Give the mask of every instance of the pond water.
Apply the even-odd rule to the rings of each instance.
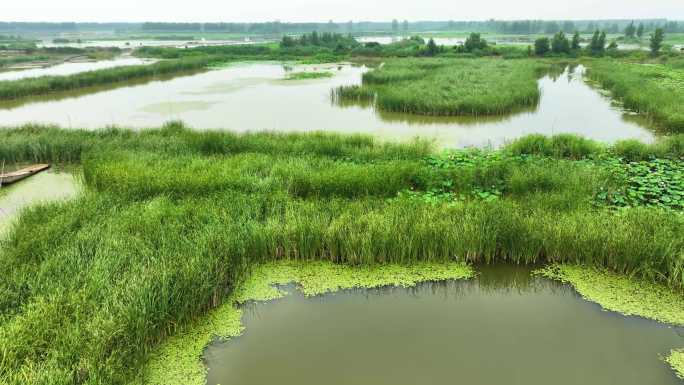
[[[314,384],[343,385],[351,384],[400,385],[430,384],[507,385],[677,385],[682,383],[659,357],[668,354],[671,349],[684,346],[684,330],[635,317],[626,317],[602,310],[598,305],[585,301],[570,287],[544,279],[531,277],[528,269],[505,266],[484,268],[475,280],[422,284],[413,289],[389,288],[366,290],[348,290],[336,294],[307,298],[297,292],[277,301],[247,305],[243,317],[246,330],[243,336],[227,341],[213,343],[205,352],[204,360],[208,367],[208,385]]]
[[[8,186],[4,186],[0,187],[0,237],[2,237],[9,229],[19,213],[24,208],[37,203],[42,202],[62,200],[71,198],[77,195],[81,189],[80,184],[72,173],[54,170],[50,170],[35,175],[24,180]]]
[[[67,62],[48,67],[6,71],[0,72],[0,81],[9,80],[16,80],[20,79],[44,76],[57,76],[70,75],[78,73],[122,66],[149,64],[157,60],[144,59],[129,57],[108,60],[85,62]]]
[[[359,84],[366,67],[349,65],[287,66],[276,63],[243,63],[225,68],[159,81],[144,81],[114,88],[108,87],[0,103],[0,122],[8,127],[29,122],[55,123],[64,127],[99,128],[109,125],[128,127],[158,127],[170,120],[182,120],[196,129],[223,129],[237,131],[329,131],[341,133],[363,133],[390,140],[408,140],[418,137],[432,139],[441,147],[496,146],[531,133],[555,134],[560,133],[574,133],[605,142],[627,139],[638,139],[648,143],[654,139],[654,134],[640,118],[626,114],[608,98],[583,82],[583,67],[569,69],[557,76],[545,76],[538,81],[543,95],[538,107],[507,116],[478,118],[466,117],[429,117],[378,111],[367,106],[334,104],[331,100],[331,90],[342,85]],[[289,81],[283,80],[289,71],[315,71],[334,72],[334,77],[314,80]]]

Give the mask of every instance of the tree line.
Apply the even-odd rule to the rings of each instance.
[[[552,38],[542,37],[535,40],[534,47],[534,53],[538,56],[543,56],[549,53],[560,54],[565,54],[578,53],[582,50],[580,33],[576,31],[570,40],[563,31],[558,31]],[[606,31],[595,30],[591,38],[585,48],[586,52],[594,56],[600,56],[608,51],[617,50],[618,46],[616,40],[607,44],[607,35]],[[650,50],[653,55],[658,55],[662,48],[665,37],[665,33],[663,28],[657,28],[649,37],[649,46]],[[642,28],[630,24],[625,32],[626,36],[642,36],[644,32]]]

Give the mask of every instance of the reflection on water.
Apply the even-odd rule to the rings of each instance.
[[[29,178],[11,185],[0,187],[0,237],[6,233],[13,222],[16,218],[21,209],[40,202],[53,201],[67,199],[71,198],[77,195],[80,190],[80,185],[73,174],[51,170],[50,171],[39,173]]]
[[[244,314],[245,334],[229,341],[213,343],[205,353],[209,385],[306,384],[346,385],[350,384],[399,385],[431,384],[506,385],[641,385],[645,384],[676,385],[681,383],[659,356],[684,345],[684,338],[673,328],[651,321],[602,311],[598,305],[584,301],[572,288],[544,279],[531,277],[528,269],[504,266],[483,268],[478,279],[467,281],[422,284],[413,289],[387,288],[368,290],[350,290],[332,295],[306,298],[297,292],[277,301],[248,305]]]
[[[267,130],[284,131],[330,131],[342,133],[366,133],[388,140],[408,140],[418,137],[433,139],[442,147],[495,146],[531,133],[574,133],[605,142],[627,139],[638,139],[649,143],[655,137],[642,120],[627,118],[621,109],[583,81],[583,67],[545,76],[538,81],[543,95],[537,108],[502,117],[429,117],[376,111],[368,106],[352,105],[339,106],[331,102],[331,90],[342,85],[360,84],[365,67],[348,65],[283,65],[275,63],[235,64],[226,68],[165,80],[98,89],[31,99],[0,103],[0,123],[9,126],[30,122],[55,123],[65,127],[98,128],[114,124],[126,127],[158,127],[170,120],[182,120],[197,129],[224,129],[242,132]],[[282,81],[288,71],[331,71],[336,75],[331,78],[296,81]]]
[[[21,70],[15,70],[4,72],[0,72],[0,81],[7,80],[14,80],[44,76],[57,76],[70,75],[83,72],[103,69],[121,66],[139,65],[152,63],[156,60],[133,58],[129,57],[127,58],[121,58],[110,60],[106,60],[91,62],[68,62],[44,68],[36,68]]]

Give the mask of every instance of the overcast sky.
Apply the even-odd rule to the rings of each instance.
[[[347,0],[330,1],[322,0],[248,0],[244,1],[226,0],[21,0],[1,0],[3,4],[0,8],[0,21],[95,21],[99,22],[120,21],[138,22],[143,21],[214,22],[219,21],[234,22],[257,21],[326,21],[331,19],[337,22],[352,20],[380,21],[393,19],[424,20],[483,20],[491,18],[508,20],[517,19],[608,19],[665,18],[684,21],[684,0],[527,0]]]

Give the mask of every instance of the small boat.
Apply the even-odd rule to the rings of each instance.
[[[0,173],[0,186],[11,184],[19,181],[29,177],[36,174],[49,168],[51,166],[48,164],[37,164],[16,171],[5,173]]]

